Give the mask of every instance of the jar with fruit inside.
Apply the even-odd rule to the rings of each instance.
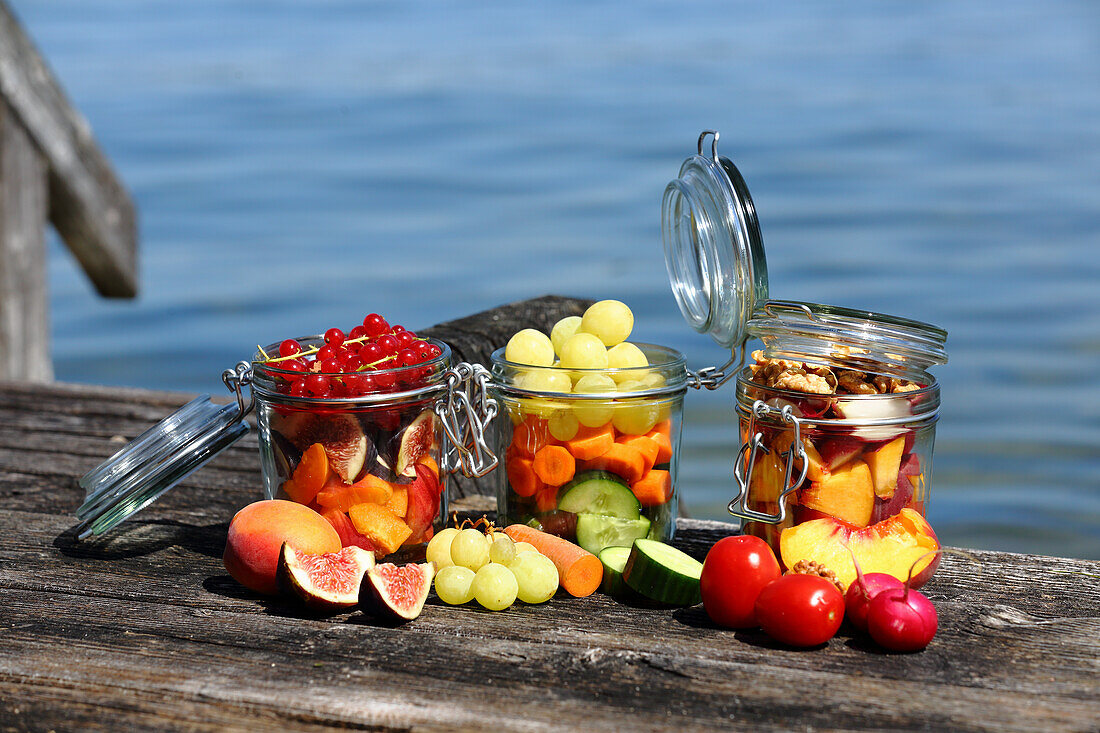
[[[630,546],[636,538],[668,539],[674,533],[678,494],[676,490],[683,395],[688,387],[684,359],[679,352],[659,345],[627,342],[634,325],[631,310],[619,301],[599,301],[582,315],[560,320],[548,335],[532,329],[522,330],[492,356],[492,391],[508,419],[496,421],[494,444],[505,465],[495,483],[502,524],[524,523],[574,541],[593,554],[608,546]]]
[[[329,329],[324,336],[290,339],[262,348],[254,359],[251,382],[260,430],[261,467],[267,497],[288,499],[313,508],[333,525],[345,546],[356,545],[372,551],[380,558],[427,542],[441,523],[447,500],[441,424],[434,405],[447,391],[446,377],[451,364],[451,352],[444,342],[419,337],[398,326],[390,327],[380,315],[372,314],[346,335],[338,329]]]
[[[748,324],[749,333],[764,340],[765,349],[752,353],[752,363],[737,375],[736,402],[742,447],[736,468],[742,502],[733,501],[729,510],[746,520],[742,531],[766,539],[789,569],[802,559],[830,566],[846,588],[855,577],[855,562],[865,572],[886,572],[905,579],[911,568],[919,584],[935,571],[938,540],[926,518],[931,492],[933,444],[940,400],[939,385],[925,367],[938,360],[945,333],[930,325],[882,315],[825,306],[770,301]]]

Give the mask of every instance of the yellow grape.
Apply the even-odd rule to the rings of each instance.
[[[580,327],[582,320],[581,316],[569,316],[560,320],[553,326],[550,336],[555,353],[561,354],[564,343],[577,332]]]
[[[561,367],[567,369],[606,369],[608,365],[607,351],[601,340],[594,335],[586,333],[576,333],[565,342],[562,348],[560,363]]]
[[[605,346],[610,347],[625,341],[629,336],[633,328],[634,318],[630,308],[620,301],[614,300],[604,300],[596,303],[588,308],[582,318],[580,331],[598,336]]]
[[[557,409],[550,416],[548,420],[548,430],[553,438],[560,441],[567,441],[574,438],[579,430],[579,421],[573,412],[568,409]]]
[[[510,362],[534,366],[551,366],[554,361],[554,347],[549,337],[535,329],[523,329],[512,336],[505,349],[505,359]]]

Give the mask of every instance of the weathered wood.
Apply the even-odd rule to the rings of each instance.
[[[49,327],[44,228],[48,203],[47,165],[8,104],[0,97],[0,379],[17,379],[40,382],[52,380],[52,365],[49,352]]]
[[[94,140],[88,123],[70,103],[41,56],[27,37],[5,3],[0,0],[0,96],[8,102],[47,161],[49,172],[49,217],[66,245],[78,260],[100,294],[109,297],[133,297],[138,290],[136,211],[128,194]]]

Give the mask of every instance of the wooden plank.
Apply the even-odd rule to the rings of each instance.
[[[74,543],[65,518],[0,510],[0,587],[5,598],[0,651],[0,722],[18,727],[33,719],[56,729],[129,727],[197,727],[279,725],[295,730],[323,724],[393,730],[476,726],[487,718],[499,729],[676,730],[746,724],[763,730],[814,727],[827,729],[968,730],[1091,730],[1100,716],[1097,681],[1100,590],[1071,573],[1096,572],[1100,563],[980,552],[974,554],[997,581],[982,577],[968,560],[949,556],[928,589],[941,613],[940,633],[928,651],[913,655],[879,654],[847,629],[820,650],[798,651],[780,648],[758,631],[732,632],[713,628],[700,609],[635,608],[599,595],[489,613],[473,607],[447,607],[432,598],[421,619],[402,627],[380,625],[359,612],[316,618],[279,599],[262,599],[240,588],[224,574],[219,557],[225,528],[138,520],[116,536],[85,544]],[[728,524],[685,521],[681,545],[697,554],[730,529]]]
[[[134,297],[138,288],[136,211],[128,194],[94,140],[89,124],[71,104],[42,57],[30,41],[5,3],[0,0],[0,96],[7,100],[47,161],[49,172],[49,216],[64,242],[77,259],[99,293],[108,297]]]
[[[48,204],[47,166],[9,106],[0,98],[0,379],[12,379],[36,382],[50,381],[53,375],[49,349],[49,325],[44,229]]]

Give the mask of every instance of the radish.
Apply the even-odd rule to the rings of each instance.
[[[867,628],[874,642],[890,650],[905,652],[922,650],[930,643],[938,628],[938,617],[935,608],[929,599],[920,592],[907,587],[882,591],[872,599],[867,609]]]
[[[869,573],[865,575],[860,572],[857,566],[857,579],[849,587],[845,596],[846,614],[850,623],[861,631],[867,631],[867,617],[869,604],[877,595],[886,590],[899,590],[904,588],[904,584],[892,575],[884,573]]]

